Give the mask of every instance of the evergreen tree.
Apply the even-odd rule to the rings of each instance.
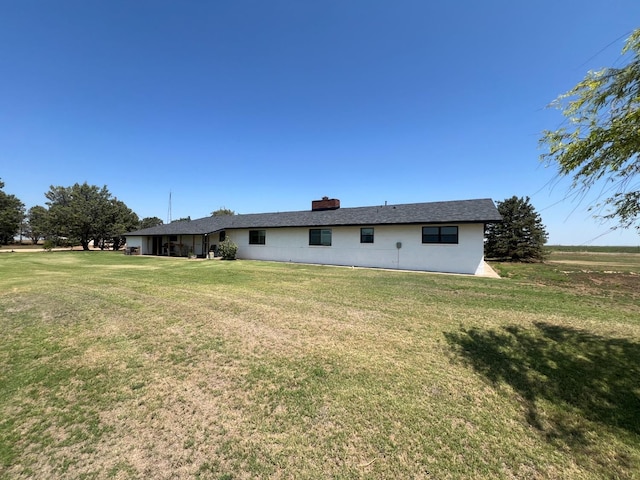
[[[46,238],[49,230],[48,217],[48,210],[42,206],[37,205],[29,209],[27,215],[24,233],[29,236],[33,244],[36,245],[41,238]]]
[[[548,236],[540,216],[531,204],[529,197],[521,198],[514,196],[502,202],[497,202],[497,208],[504,220],[500,223],[489,224],[486,230],[485,257],[516,261],[527,261],[542,260],[544,255],[543,248]]]
[[[98,247],[104,250],[110,243],[113,250],[117,250],[127,241],[123,234],[136,229],[140,222],[139,217],[121,201],[114,198],[109,201],[109,205],[105,206],[105,215],[102,222],[99,225],[101,230],[96,230],[94,240],[94,247]]]
[[[129,208],[121,201],[114,199],[112,203],[113,207],[113,215],[112,219],[113,223],[112,228],[112,246],[113,250],[117,250],[126,243],[125,233],[135,230],[140,223],[138,215]]]
[[[118,240],[118,237],[131,230],[135,229],[139,221],[138,217],[122,202],[112,197],[106,186],[101,188],[85,183],[81,185],[77,183],[70,187],[51,186],[49,191],[45,195],[48,200],[51,232],[55,237],[67,237],[71,243],[80,243],[84,250],[88,250],[90,241]]]
[[[7,194],[3,191],[4,183],[0,179],[0,244],[7,244],[13,242],[14,236],[20,233],[21,226],[24,216],[24,205],[15,195]]]
[[[163,225],[163,220],[157,217],[144,217],[140,222],[138,226],[138,229],[144,229],[153,227],[161,225]]]

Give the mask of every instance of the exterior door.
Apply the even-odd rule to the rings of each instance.
[[[152,255],[162,255],[162,236],[155,236],[153,237],[152,250]]]

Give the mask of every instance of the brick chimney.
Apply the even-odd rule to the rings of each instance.
[[[319,200],[312,200],[312,211],[333,210],[340,208],[340,199],[330,199],[326,196]]]

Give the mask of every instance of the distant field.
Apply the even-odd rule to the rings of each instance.
[[[640,451],[640,254],[626,251],[609,254],[554,250],[546,264],[492,264],[504,279],[242,261],[231,262],[131,256],[108,251],[0,254],[0,479],[53,478],[198,478],[223,479],[278,478],[566,479],[639,478]]]
[[[640,239],[638,246],[566,246],[548,245],[546,248],[554,252],[581,252],[604,253],[640,253]]]

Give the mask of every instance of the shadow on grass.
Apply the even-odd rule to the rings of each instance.
[[[505,382],[522,396],[529,424],[540,430],[551,440],[573,447],[587,446],[594,427],[593,422],[609,430],[624,431],[637,438],[640,433],[640,344],[624,339],[603,337],[576,329],[537,322],[533,327],[508,326],[498,330],[467,329],[445,334],[447,341],[477,371],[496,384]],[[545,402],[544,413],[540,408],[540,402]]]

